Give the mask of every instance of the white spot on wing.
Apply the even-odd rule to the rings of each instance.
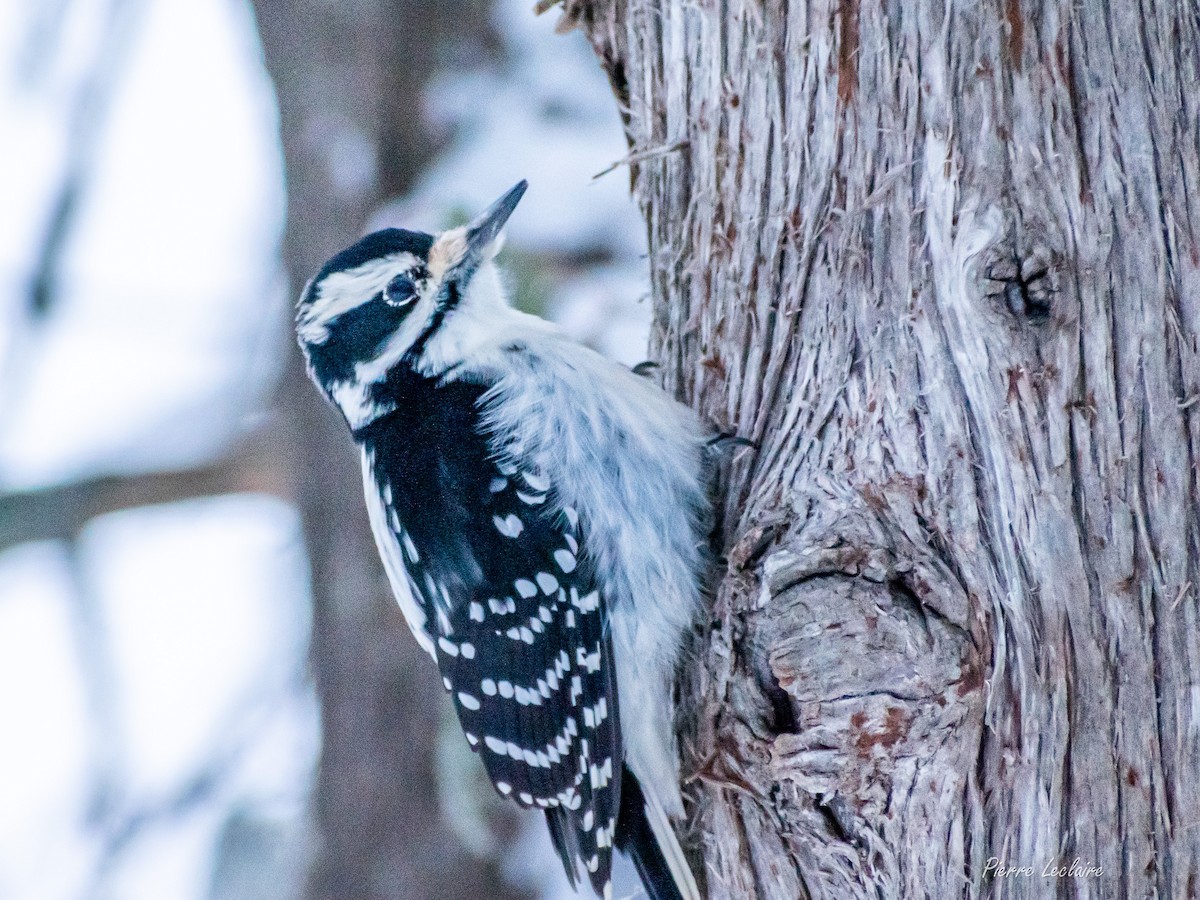
[[[570,550],[560,549],[554,552],[554,558],[559,567],[563,572],[569,574],[575,570],[577,563],[575,556]]]
[[[514,538],[519,537],[524,528],[524,524],[521,519],[514,514],[510,514],[503,518],[497,516],[493,516],[493,523],[498,531],[505,537]]]
[[[524,479],[531,489],[539,493],[546,493],[550,487],[550,483],[548,479],[542,475],[530,472],[524,472]]]
[[[581,612],[586,614],[594,612],[599,608],[600,600],[598,591],[594,591],[580,598],[574,588],[572,590],[572,597],[571,602],[573,606]]]
[[[601,655],[599,645],[590,653],[586,653],[583,648],[576,649],[576,662],[577,666],[585,668],[589,674],[599,671]]]
[[[402,536],[404,548],[410,562],[415,563],[419,562],[420,557],[416,547],[408,533],[406,531]]]

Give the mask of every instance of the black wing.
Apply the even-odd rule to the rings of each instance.
[[[470,745],[479,752],[496,790],[524,806],[543,809],[572,885],[580,863],[599,894],[607,891],[623,764],[617,708],[617,688],[605,598],[583,543],[586,535],[574,510],[562,507],[545,475],[497,460],[479,428],[478,400],[484,388],[475,384],[407,384],[409,394],[398,411],[357,433],[373,462],[374,477],[398,517],[397,540],[405,540],[405,565],[436,642],[438,662]]]
[[[555,511],[547,483],[536,474],[499,466],[488,508],[491,524],[511,547],[503,562],[506,576],[495,585],[479,587],[466,604],[455,609],[451,635],[438,641],[439,664],[453,686],[454,701],[469,743],[480,751],[496,790],[525,806],[545,809],[563,863],[572,877],[579,859],[600,893],[608,882],[613,831],[618,811],[622,760],[611,640],[605,629],[605,600],[597,587],[591,564],[582,556],[577,519],[570,510]]]

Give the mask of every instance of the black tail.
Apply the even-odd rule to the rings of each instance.
[[[625,766],[621,779],[621,794],[616,835],[616,847],[634,862],[650,900],[683,900],[683,896],[677,884],[647,817],[644,797],[639,782],[629,769]]]

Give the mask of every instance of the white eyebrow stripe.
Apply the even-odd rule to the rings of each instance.
[[[412,252],[400,251],[365,263],[352,269],[329,274],[319,283],[318,295],[303,311],[297,325],[298,334],[308,343],[320,343],[328,339],[328,326],[333,320],[368,301],[383,290],[389,280],[396,272],[413,266],[420,261]]]

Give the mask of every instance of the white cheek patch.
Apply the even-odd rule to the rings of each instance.
[[[398,329],[389,337],[375,356],[357,363],[350,378],[335,383],[330,390],[330,397],[343,413],[351,429],[359,429],[395,409],[395,404],[377,403],[371,399],[371,389],[386,380],[389,374],[400,362],[426,327],[436,305],[437,287],[431,280],[424,285],[421,295]]]
[[[399,329],[391,335],[375,357],[358,363],[351,378],[334,384],[331,391],[331,398],[341,410],[351,428],[357,429],[394,410],[394,405],[378,404],[370,399],[370,391],[373,386],[386,380],[390,371],[398,364],[421,332],[432,310],[435,300],[434,292],[426,291]]]
[[[365,263],[353,269],[330,274],[320,282],[317,296],[301,313],[297,323],[297,332],[301,339],[310,344],[322,344],[329,338],[328,325],[338,317],[369,301],[381,292],[395,273],[418,264],[418,258],[410,252],[400,252]]]
[[[382,381],[391,369],[400,362],[404,355],[413,345],[432,317],[436,302],[438,286],[431,278],[399,328],[388,339],[375,357],[359,363],[355,366],[355,378],[358,382],[366,384]]]

